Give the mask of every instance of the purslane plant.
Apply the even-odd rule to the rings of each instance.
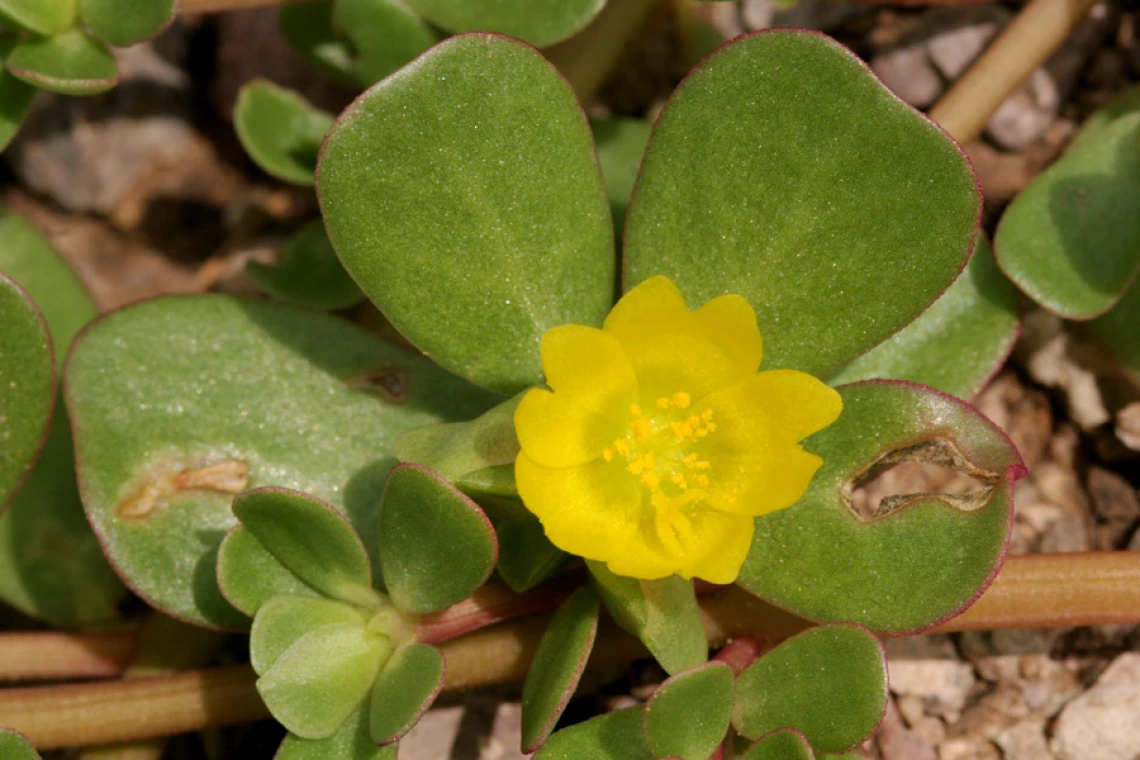
[[[69,95],[90,95],[110,89],[119,81],[119,73],[112,47],[125,47],[152,37],[168,25],[174,17],[176,0],[0,0],[0,56],[4,66],[0,73],[0,150],[13,138],[38,89]]]
[[[535,50],[504,36],[466,33],[446,41],[364,93],[334,124],[320,153],[316,187],[335,254],[361,290],[425,356],[411,355],[336,317],[276,303],[217,296],[163,297],[97,320],[76,342],[63,373],[84,506],[112,564],[131,588],[153,606],[198,625],[239,630],[252,626],[251,655],[266,704],[291,731],[280,757],[383,758],[436,693],[446,673],[434,645],[502,619],[557,606],[524,690],[524,744],[546,757],[709,757],[732,730],[755,743],[751,758],[792,746],[801,758],[850,752],[873,731],[885,704],[885,667],[874,635],[912,633],[961,612],[994,578],[1008,539],[1013,481],[1025,471],[1009,439],[964,402],[913,379],[965,397],[1001,362],[1017,322],[983,257],[967,268],[980,205],[975,178],[962,154],[937,128],[889,94],[854,56],[823,35],[778,29],[737,39],[714,54],[677,89],[650,138],[627,219],[619,285],[610,207],[587,122],[569,86]],[[591,651],[602,607],[673,675],[646,707],[553,732]],[[692,575],[740,586],[822,626],[762,655],[710,664]],[[855,509],[853,491],[880,468],[901,461],[933,462],[958,469],[979,481],[975,494],[897,494],[868,515]],[[925,319],[971,321],[980,302],[989,308],[973,336],[982,350],[971,362],[935,361]],[[43,332],[25,295],[13,288],[8,302],[32,316],[0,349],[40,351]],[[493,609],[468,600],[493,569],[513,590]],[[20,461],[27,468],[41,422],[30,420]],[[667,716],[704,709],[700,732]],[[52,365],[32,388],[50,391]],[[824,698],[831,706],[825,722],[812,714]],[[589,559],[583,572],[563,549]]]

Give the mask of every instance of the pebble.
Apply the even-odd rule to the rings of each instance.
[[[868,64],[885,85],[900,98],[916,108],[924,108],[932,104],[942,92],[944,88],[942,81],[930,60],[929,54],[922,44],[899,48],[874,56]]]
[[[1061,712],[1054,728],[1052,750],[1060,760],[1133,760],[1140,755],[1140,653],[1130,652],[1118,656],[1096,682],[1093,688],[1073,700]]]
[[[966,704],[969,695],[975,684],[975,679],[972,666],[960,660],[952,641],[945,635],[928,635],[887,639],[884,645],[888,656],[889,683],[891,691],[901,697],[917,697],[922,699],[927,713],[953,720]]]

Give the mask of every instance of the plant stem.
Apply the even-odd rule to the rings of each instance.
[[[643,26],[650,12],[660,0],[608,0],[606,6],[586,28],[571,38],[547,49],[544,54],[563,74],[583,104],[588,104],[608,79],[630,46],[630,41]]]
[[[503,584],[492,584],[481,587],[470,598],[439,612],[422,618],[416,626],[416,638],[425,643],[439,644],[511,619],[551,611],[584,582],[583,573],[572,572],[561,575],[538,588],[519,594],[513,592]]]
[[[959,142],[965,143],[977,137],[997,107],[1024,82],[1035,69],[1055,52],[1097,0],[1031,0],[935,105],[928,115]]]
[[[134,740],[256,720],[269,716],[254,687],[255,674],[246,666],[231,666],[156,677],[59,686],[20,688],[0,691],[0,712],[5,726],[26,734],[42,749]],[[1014,627],[1051,627],[1140,622],[1140,552],[1096,552],[1011,557],[992,586],[969,611],[932,630],[943,632]],[[447,663],[447,690],[464,689],[523,678],[546,625],[546,617],[528,617],[476,632],[442,644]],[[727,639],[753,636],[768,646],[811,625],[807,621],[765,603],[735,586],[701,599],[710,646],[722,646]],[[639,641],[604,621],[590,664],[591,668],[648,656]]]
[[[35,632],[31,633],[0,633],[0,681],[79,679],[116,677],[122,672],[135,646],[134,632],[98,633]]]

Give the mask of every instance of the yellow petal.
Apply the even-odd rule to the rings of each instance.
[[[554,392],[536,389],[526,394],[516,410],[514,418],[521,449],[537,463],[545,467],[567,467],[582,464],[601,455],[603,449],[616,438],[624,435],[630,405],[637,398],[637,382],[630,362],[617,340],[599,329],[576,325],[567,325],[549,330],[543,337],[541,349],[547,380]]]
[[[592,559],[604,560],[624,550],[636,533],[641,512],[642,492],[637,480],[631,477],[621,466],[598,459],[581,466],[557,469],[544,468],[534,462],[524,451],[517,458],[515,468],[516,482],[519,494],[527,508],[541,520],[547,536],[554,545],[567,552]]]
[[[819,457],[802,449],[797,442],[830,424],[838,417],[843,405],[838,393],[810,375],[792,370],[776,370],[753,375],[709,396],[693,409],[696,413],[712,410],[716,430],[698,443],[694,450],[709,463],[709,500],[716,508],[741,515],[760,515],[790,506],[805,492],[814,474],[823,463]]]
[[[752,348],[740,349],[728,346],[735,338],[716,334],[729,322],[734,333],[746,331],[738,322],[737,304],[728,301],[717,304],[701,318],[688,310],[679,289],[665,277],[654,277],[635,287],[617,303],[605,321],[604,330],[618,339],[633,364],[643,398],[668,397],[681,390],[698,399],[755,371],[756,366],[741,359],[752,354]],[[750,337],[749,346],[756,345]]]
[[[741,295],[731,294],[712,299],[692,314],[710,339],[716,342],[737,366],[742,376],[756,372],[761,364],[763,353],[763,343],[753,307]]]
[[[685,577],[695,577],[719,584],[728,584],[735,581],[751,547],[754,530],[754,517],[731,515],[708,509],[703,515],[699,523],[694,525],[701,537],[701,542],[693,547],[694,558],[680,569],[680,574]]]

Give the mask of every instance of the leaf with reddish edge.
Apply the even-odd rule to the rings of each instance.
[[[707,760],[727,734],[733,710],[734,676],[731,666],[721,662],[711,662],[675,675],[666,680],[649,699],[644,708],[644,729],[647,742],[656,757],[678,758],[682,760]]]
[[[372,741],[379,745],[391,744],[401,738],[411,729],[439,695],[445,681],[445,662],[442,652],[435,646],[423,643],[415,643],[397,650],[382,669],[372,688],[369,709],[369,728]]]
[[[814,760],[815,756],[810,745],[801,733],[791,728],[784,728],[772,732],[761,737],[740,756],[738,760]]]
[[[805,441],[806,449],[824,458],[805,495],[794,506],[757,519],[753,546],[737,580],[743,588],[801,616],[821,622],[853,621],[881,633],[900,634],[921,630],[955,615],[975,600],[994,578],[1005,554],[1013,511],[1013,483],[1026,473],[1019,453],[1003,432],[966,403],[926,387],[898,381],[870,381],[839,387],[845,407],[838,421]],[[917,494],[894,497],[880,506],[880,514],[869,518],[859,516],[850,497],[855,487],[877,468],[906,460],[948,466],[972,476],[983,488],[973,495]]]
[[[324,739],[314,740],[304,739],[293,734],[286,735],[273,760],[397,760],[397,745],[393,744],[377,746],[372,742],[369,733],[368,709],[362,707],[353,716],[349,717],[336,733]]]
[[[791,727],[802,733],[815,752],[843,752],[865,740],[879,724],[886,709],[887,681],[885,653],[877,639],[863,627],[846,624],[834,624],[811,629],[789,639],[759,659],[737,678],[732,724],[741,735],[756,739],[781,728]]]
[[[55,354],[48,326],[36,304],[21,286],[0,271],[0,360],[0,457],[0,514],[6,509],[9,501],[19,488],[37,460],[45,442],[52,416],[56,394]]]
[[[228,604],[218,590],[216,554],[221,540],[237,522],[231,507],[234,495],[253,486],[278,485],[309,493],[347,514],[371,555],[376,549],[377,503],[394,458],[390,449],[399,433],[431,423],[477,416],[498,400],[429,363],[335,317],[276,303],[210,295],[169,297],[134,305],[98,320],[77,339],[66,368],[65,396],[74,426],[80,486],[87,514],[108,555],[129,585],[152,605],[196,624],[228,628],[248,628],[249,619]]]
[[[547,0],[537,3],[532,0],[407,0],[408,4],[434,24],[452,32],[465,32],[479,30],[499,32],[522,39],[537,47],[545,47],[571,36],[591,21],[604,7],[606,0]]]
[[[931,386],[945,393],[964,399],[973,397],[999,369],[1011,351],[1020,331],[1020,299],[1017,291],[997,266],[990,244],[980,235],[974,252],[966,268],[955,281],[930,307],[904,328],[853,361],[828,380],[832,385],[870,379],[904,380]]]
[[[534,760],[639,760],[654,760],[654,755],[647,746],[642,727],[642,709],[637,706],[604,714],[555,732],[534,756]]]
[[[64,95],[91,95],[108,90],[118,83],[120,76],[114,54],[105,43],[86,34],[78,28],[72,28],[52,37],[33,37],[23,41],[13,48],[6,61],[7,68],[14,75],[30,85]]]
[[[313,186],[317,156],[322,140],[335,121],[332,115],[314,107],[298,93],[263,79],[255,79],[240,88],[234,105],[233,120],[235,131],[245,151],[261,169],[277,179],[299,185]],[[317,221],[316,228],[323,230]]]
[[[521,702],[522,715],[521,744],[523,753],[533,753],[547,740],[577,687],[595,642],[600,607],[597,597],[587,586],[578,590],[561,604],[543,635],[527,675]]]
[[[711,55],[680,84],[654,127],[626,222],[623,287],[628,290],[651,276],[664,275],[674,279],[690,303],[699,304],[726,293],[741,293],[754,308],[765,340],[765,368],[787,367],[828,376],[911,321],[943,292],[963,268],[974,242],[981,206],[977,180],[964,154],[938,127],[890,93],[854,54],[820,33],[779,28],[737,38]]]
[[[79,0],[79,15],[84,25],[95,35],[109,44],[118,47],[125,47],[151,38],[163,31],[174,19],[176,11],[176,0]]]
[[[331,505],[302,492],[273,487],[263,487],[242,492],[233,500],[233,511],[244,527],[289,571],[307,585],[330,597],[367,608],[375,605],[380,599],[372,589],[372,575],[369,557],[359,537],[344,516],[336,512]]]
[[[320,597],[319,592],[307,585],[285,567],[243,526],[238,524],[226,535],[219,547],[216,571],[220,591],[226,600],[237,609],[249,617],[254,617],[261,606],[278,595],[290,595]]]
[[[379,560],[382,576],[394,604],[403,611],[426,613],[438,610],[465,599],[487,580],[497,562],[498,544],[491,523],[477,504],[435,472],[417,464],[402,464],[393,468],[380,502],[379,531]]]

